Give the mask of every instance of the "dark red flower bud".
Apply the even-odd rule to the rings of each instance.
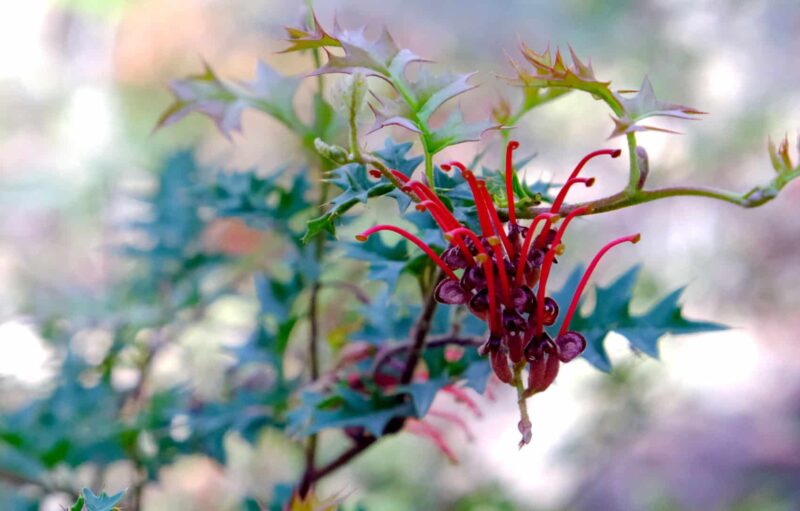
[[[463,254],[461,250],[458,246],[453,246],[443,252],[441,257],[446,264],[453,269],[462,269],[467,267],[468,263]]]
[[[461,284],[462,288],[468,291],[478,288],[482,288],[486,286],[486,277],[482,268],[477,265],[466,267],[461,279]]]
[[[509,332],[523,332],[526,326],[526,321],[520,313],[512,309],[507,309],[502,312],[503,328]]]
[[[560,362],[556,354],[545,353],[542,357],[535,360],[530,363],[528,378],[528,392],[532,393],[545,391],[553,382],[559,372]]]
[[[505,339],[509,350],[509,356],[513,364],[520,362],[524,358],[523,339],[521,331],[516,333],[507,335]]]
[[[451,279],[443,279],[436,287],[434,293],[434,297],[439,303],[458,305],[467,303],[470,298],[470,294],[462,288],[459,282]]]
[[[472,313],[481,318],[485,317],[490,308],[488,290],[484,288],[474,295],[469,302],[469,308]]]
[[[542,358],[545,353],[557,353],[557,346],[550,336],[545,332],[543,332],[540,337],[532,339],[525,348],[524,352],[526,360],[530,362],[534,361],[536,359]]]
[[[512,294],[511,303],[512,307],[521,312],[531,312],[535,310],[536,306],[536,300],[535,295],[531,289],[525,285],[512,290]]]
[[[482,356],[498,351],[502,345],[502,340],[498,335],[491,334],[490,336],[484,344],[478,348],[478,353]]]
[[[508,358],[504,350],[498,349],[490,354],[490,360],[491,366],[494,372],[501,381],[507,384],[511,383],[513,379],[513,375],[509,365]]]
[[[544,313],[542,319],[543,324],[549,326],[554,324],[558,316],[559,312],[559,307],[557,303],[554,299],[550,297],[546,297],[544,304]]]
[[[555,342],[558,348],[558,356],[561,361],[566,363],[578,357],[585,349],[587,344],[584,336],[577,332],[572,331],[568,331],[556,338]]]

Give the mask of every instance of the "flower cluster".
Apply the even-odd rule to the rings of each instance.
[[[575,207],[562,216],[561,209],[570,187],[577,185],[592,186],[595,179],[578,176],[590,159],[603,155],[618,157],[620,150],[600,150],[589,154],[579,162],[555,198],[549,211],[539,214],[526,227],[518,222],[514,203],[512,153],[520,145],[514,140],[507,145],[505,177],[508,221],[503,221],[483,180],[462,164],[455,161],[441,167],[445,172],[457,168],[471,188],[481,231],[474,232],[459,222],[431,186],[395,171],[393,175],[404,183],[404,190],[417,200],[417,209],[429,212],[442,231],[450,246],[440,254],[411,233],[394,225],[376,225],[355,237],[362,242],[378,231],[392,231],[405,237],[422,249],[441,269],[444,276],[435,289],[435,299],[441,303],[467,306],[470,311],[489,325],[488,339],[480,348],[481,354],[489,356],[494,373],[503,383],[514,384],[515,375],[528,365],[526,396],[546,390],[557,376],[560,365],[578,357],[586,347],[586,339],[579,333],[568,329],[587,282],[601,258],[613,247],[625,242],[637,243],[639,234],[619,238],[610,242],[599,251],[586,270],[572,299],[555,339],[544,328],[554,325],[559,315],[559,304],[547,294],[547,285],[553,264],[564,251],[563,236],[572,219],[590,212],[589,207]]]

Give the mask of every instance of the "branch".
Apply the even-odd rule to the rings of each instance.
[[[449,345],[469,347],[477,347],[483,344],[483,340],[477,338],[465,337],[445,336],[432,339],[425,344],[426,349],[431,349]],[[376,355],[373,365],[372,373],[375,374],[390,360],[395,356],[411,349],[414,345],[410,343],[403,343],[390,346],[384,349]]]
[[[703,197],[722,201],[746,208],[752,208],[760,206],[772,200],[778,195],[778,191],[771,186],[754,188],[745,194],[738,194],[733,192],[704,187],[678,186],[649,190],[638,190],[632,193],[625,191],[600,199],[569,205],[564,205],[561,209],[561,214],[566,214],[578,208],[585,207],[590,208],[586,215],[603,213],[666,198],[683,196],[692,197]],[[550,206],[539,206],[516,212],[520,218],[533,218],[537,215],[550,210]],[[507,217],[507,212],[500,213]]]
[[[435,294],[432,288],[427,297],[422,311],[412,331],[413,338],[405,366],[400,378],[400,384],[403,385],[410,383],[413,377],[414,371],[421,356],[427,336],[430,330],[432,319],[438,303],[435,299]],[[433,282],[437,283],[444,277],[439,269]]]
[[[319,480],[345,465],[358,455],[373,445],[377,441],[376,437],[369,436],[363,438],[350,448],[343,452],[335,459],[323,466],[313,471],[309,476],[309,486]]]
[[[412,338],[411,342],[393,347],[387,352],[379,356],[385,361],[395,354],[409,351],[400,380],[400,385],[410,383],[417,364],[426,345],[425,341],[430,330],[431,322],[438,302],[434,299],[432,290],[428,295],[422,311],[412,331]],[[332,461],[318,468],[308,465],[299,487],[302,495],[304,490],[306,494],[314,483],[345,465],[354,458],[377,442],[378,438],[371,436],[363,436],[357,440],[355,444],[343,452]],[[444,337],[435,340],[427,346],[431,347],[453,344],[468,346],[480,344],[475,339],[465,338]],[[444,276],[438,271],[435,279],[437,283]],[[376,368],[384,363],[376,360]],[[403,427],[401,423],[397,430]]]
[[[369,296],[365,291],[355,284],[341,280],[321,281],[321,287],[338,288],[350,291],[358,301],[364,304],[369,304],[371,300]]]

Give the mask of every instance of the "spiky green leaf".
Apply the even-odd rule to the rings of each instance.
[[[658,341],[665,335],[681,335],[722,330],[727,327],[716,323],[690,320],[684,317],[678,302],[683,289],[679,289],[669,294],[644,314],[634,316],[630,312],[633,290],[640,268],[636,266],[623,274],[608,286],[596,288],[596,304],[590,315],[575,314],[569,329],[583,334],[587,341],[587,348],[583,355],[586,360],[599,369],[607,372],[611,370],[611,362],[604,346],[604,340],[610,332],[618,333],[628,340],[632,348],[656,358],[658,357]],[[564,304],[568,303],[579,281],[582,272],[579,268],[571,275],[563,289],[554,296]]]

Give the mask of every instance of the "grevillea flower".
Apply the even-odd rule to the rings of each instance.
[[[538,215],[526,226],[519,222],[514,203],[512,153],[520,145],[514,140],[507,145],[505,177],[508,220],[503,222],[484,182],[461,163],[454,161],[440,167],[445,171],[457,168],[470,187],[476,207],[480,229],[476,232],[461,224],[429,185],[409,178],[399,172],[392,173],[404,183],[404,190],[418,200],[417,209],[428,212],[441,229],[450,246],[440,254],[408,231],[392,225],[377,225],[356,236],[361,242],[379,231],[391,231],[405,237],[424,251],[443,272],[444,278],[436,285],[434,298],[441,303],[465,306],[476,316],[488,324],[488,338],[478,351],[489,357],[494,373],[503,383],[514,384],[515,377],[527,364],[528,374],[525,396],[546,390],[557,376],[560,365],[578,357],[586,347],[585,336],[568,328],[589,278],[603,256],[613,247],[625,242],[637,243],[639,234],[613,240],[602,248],[588,266],[570,303],[557,335],[553,338],[545,329],[556,322],[561,307],[548,293],[548,280],[557,256],[564,253],[563,237],[572,220],[591,211],[586,207],[573,208],[567,215],[561,215],[561,208],[570,189],[578,184],[591,187],[595,179],[578,176],[590,159],[604,155],[617,158],[621,151],[605,149],[590,153],[578,163],[546,212]]]

